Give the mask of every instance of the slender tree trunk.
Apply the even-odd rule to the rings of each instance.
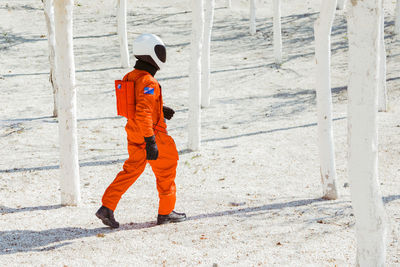
[[[337,0],[337,9],[340,10],[344,10],[346,5],[346,0]]]
[[[336,6],[336,0],[328,1],[322,0],[321,3],[320,17],[315,21],[315,47],[316,69],[316,84],[318,123],[319,147],[321,177],[323,190],[323,198],[328,199],[338,199],[338,194],[336,184],[336,172],[334,146],[332,122],[332,105],[330,69],[331,47],[330,42],[331,30],[334,18]]]
[[[386,76],[386,54],[384,36],[384,22],[384,12],[382,7],[382,12],[380,38],[380,47],[379,54],[380,52],[379,63],[379,85],[378,89],[379,95],[378,106],[378,110],[381,112],[386,112],[388,104],[387,103],[387,97]]]
[[[73,48],[73,36],[72,17],[74,0],[56,0],[54,8],[55,13],[56,51],[55,56],[57,81],[59,88],[59,106],[58,108],[59,122],[60,157],[61,191],[61,205],[78,205],[80,201],[79,172],[77,134],[76,107],[75,70]]]
[[[250,0],[250,34],[254,35],[256,32],[256,7],[255,0]]]
[[[127,36],[126,13],[127,15],[126,0],[118,0],[117,7],[118,29],[118,33],[120,45],[121,62],[121,66],[127,69],[130,65],[129,60],[129,54]]]
[[[357,266],[385,266],[386,249],[385,245],[386,231],[386,218],[378,180],[378,140],[377,136],[378,82],[380,40],[382,0],[352,0],[348,7],[349,64],[348,109],[349,159],[348,167],[352,201],[356,222],[357,252]]]
[[[395,32],[396,34],[400,34],[400,0],[398,0],[396,1],[395,16]]]
[[[201,58],[203,41],[204,21],[204,17],[203,0],[191,0],[192,12],[192,24],[191,47],[191,60],[189,74],[190,85],[189,90],[189,118],[188,126],[189,130],[188,141],[188,148],[194,151],[200,149],[200,141],[201,137],[200,133],[201,129],[201,68]]]
[[[49,80],[52,86],[53,92],[53,103],[54,101],[53,110],[53,117],[57,117],[58,113],[57,109],[58,95],[58,89],[56,80],[55,69],[55,39],[54,16],[54,0],[42,0],[44,7],[44,13],[46,21],[49,55],[50,73]]]
[[[274,53],[275,63],[277,64],[281,64],[282,62],[282,46],[281,25],[281,5],[280,0],[273,0],[274,17],[273,20],[273,43]]]
[[[232,1],[231,0],[227,0],[227,6],[228,8],[232,8]]]
[[[205,14],[204,35],[204,39],[202,49],[202,55],[201,57],[202,61],[201,65],[202,69],[202,74],[201,72],[202,77],[201,96],[201,103],[202,107],[208,107],[210,104],[210,52],[211,36],[213,24],[214,8],[215,4],[215,0],[205,0]]]

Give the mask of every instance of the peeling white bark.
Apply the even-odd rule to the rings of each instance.
[[[202,47],[202,55],[201,57],[202,61],[201,65],[202,69],[201,76],[202,74],[201,97],[201,107],[209,107],[210,103],[210,54],[211,36],[213,24],[214,9],[215,5],[215,0],[205,0],[205,17],[203,46]]]
[[[255,0],[250,0],[250,34],[253,35],[256,33],[256,7]]]
[[[357,252],[357,266],[385,266],[386,249],[385,245],[386,231],[386,217],[380,191],[378,179],[378,140],[377,136],[378,84],[380,34],[382,0],[352,0],[348,7],[349,66],[348,107],[349,159],[348,167],[352,201],[356,222]]]
[[[189,79],[190,83],[189,90],[189,107],[188,130],[188,148],[193,151],[199,150],[200,148],[201,134],[200,136],[201,128],[201,64],[202,44],[203,46],[204,17],[203,0],[191,0],[192,14],[192,24],[191,47],[191,58],[189,74]]]
[[[281,64],[282,62],[282,45],[281,24],[281,5],[280,0],[273,0],[273,7],[274,13],[273,11],[274,16],[273,21],[273,46],[275,63],[277,64]]]
[[[117,13],[118,27],[118,35],[120,44],[121,66],[127,69],[130,65],[129,60],[129,53],[127,35],[126,14],[127,14],[126,1],[127,0],[118,0],[117,5]]]
[[[382,8],[381,28],[380,35],[380,47],[379,51],[380,55],[379,60],[379,84],[378,90],[379,94],[378,105],[378,111],[382,112],[386,112],[388,108],[387,97],[386,76],[386,54],[384,36],[384,13]]]
[[[336,184],[336,172],[334,146],[332,122],[332,106],[330,62],[331,54],[330,36],[336,8],[336,0],[329,1],[321,0],[320,17],[316,20],[314,28],[315,36],[316,80],[317,109],[318,119],[318,134],[321,178],[323,190],[323,198],[328,199],[338,199],[338,194]]]
[[[53,92],[53,116],[56,117],[59,115],[57,110],[58,106],[57,101],[58,103],[58,89],[56,80],[55,67],[55,37],[54,14],[54,0],[42,0],[44,7],[44,13],[46,22],[47,30],[47,34],[49,54],[50,73],[49,80],[52,86]]]
[[[76,107],[75,69],[74,63],[73,44],[73,29],[72,24],[73,4],[73,0],[57,0],[54,5],[55,17],[56,47],[55,54],[56,72],[59,89],[59,108],[58,106],[59,124],[60,156],[60,171],[61,205],[78,205],[80,201],[79,172],[77,134]]]

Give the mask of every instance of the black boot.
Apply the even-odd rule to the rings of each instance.
[[[178,213],[174,211],[167,215],[161,215],[159,214],[157,218],[157,225],[165,224],[170,223],[175,223],[184,221],[187,219],[185,213]]]
[[[115,220],[114,216],[114,212],[110,209],[104,206],[100,206],[102,207],[97,211],[95,215],[100,219],[102,220],[103,224],[104,224],[111,227],[112,228],[119,228],[119,223]]]

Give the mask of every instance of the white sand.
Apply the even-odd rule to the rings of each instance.
[[[116,117],[113,82],[129,70],[119,68],[119,47],[116,29],[115,9],[111,1],[76,1],[74,22],[76,73],[78,96],[78,122],[82,203],[79,207],[61,207],[58,177],[58,132],[56,120],[52,118],[52,93],[48,79],[47,43],[45,22],[40,1],[18,0],[1,0],[0,8],[0,266],[146,266],[150,265],[183,266],[204,265],[235,266],[347,266],[355,264],[356,245],[349,187],[342,186],[347,182],[347,91],[347,46],[345,13],[339,10],[334,25],[332,43],[332,82],[334,102],[334,128],[338,182],[341,197],[336,201],[322,201],[316,140],[317,136],[314,80],[313,43],[313,23],[318,15],[319,1],[282,1],[284,62],[280,70],[273,66],[271,1],[259,1],[260,8],[257,14],[257,35],[249,36],[247,1],[234,1],[234,11],[224,8],[224,1],[217,1],[212,46],[212,106],[202,112],[202,148],[200,152],[186,153],[187,96],[191,17],[187,1],[161,1],[129,0],[129,27],[130,49],[133,38],[139,33],[150,32],[160,35],[168,46],[168,62],[165,69],[156,75],[163,87],[165,103],[178,111],[168,127],[181,152],[177,177],[178,197],[176,210],[186,212],[190,219],[186,222],[173,225],[155,226],[158,203],[154,177],[149,167],[137,182],[123,197],[116,211],[116,217],[122,225],[119,230],[109,230],[94,216],[104,191],[120,169],[127,156],[123,118]],[[400,266],[399,226],[400,222],[400,47],[393,34],[395,1],[386,1],[386,41],[388,56],[387,74],[390,109],[387,113],[379,113],[379,166],[381,187],[388,217],[387,266]]]

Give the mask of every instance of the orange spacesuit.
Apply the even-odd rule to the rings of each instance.
[[[105,191],[102,200],[102,205],[95,214],[104,224],[113,228],[118,228],[120,223],[115,220],[114,211],[121,197],[143,172],[149,162],[156,177],[157,188],[159,193],[159,207],[157,219],[157,224],[184,222],[187,218],[185,213],[179,213],[173,210],[176,202],[176,190],[175,181],[177,162],[179,158],[174,141],[167,133],[165,119],[170,120],[174,114],[174,110],[163,105],[161,88],[154,76],[166,62],[166,46],[159,37],[153,34],[142,34],[133,41],[134,55],[137,59],[134,70],[125,75],[123,81],[115,81],[117,101],[117,113],[128,118],[125,129],[127,133],[129,158],[125,161],[123,169]]]
[[[128,120],[125,128],[127,133],[129,158],[124,162],[123,171],[119,172],[115,179],[106,190],[102,199],[102,205],[114,211],[121,197],[143,172],[147,163],[149,163],[156,177],[157,187],[159,194],[159,209],[158,214],[163,215],[170,214],[174,209],[176,198],[176,192],[175,181],[177,163],[179,156],[173,139],[168,134],[166,129],[167,127],[164,120],[162,94],[161,89],[156,79],[146,71],[135,69],[123,78],[127,81],[133,81],[135,85],[135,94],[136,108],[135,117]],[[145,137],[153,136],[154,134],[159,153],[157,160],[146,160]]]

